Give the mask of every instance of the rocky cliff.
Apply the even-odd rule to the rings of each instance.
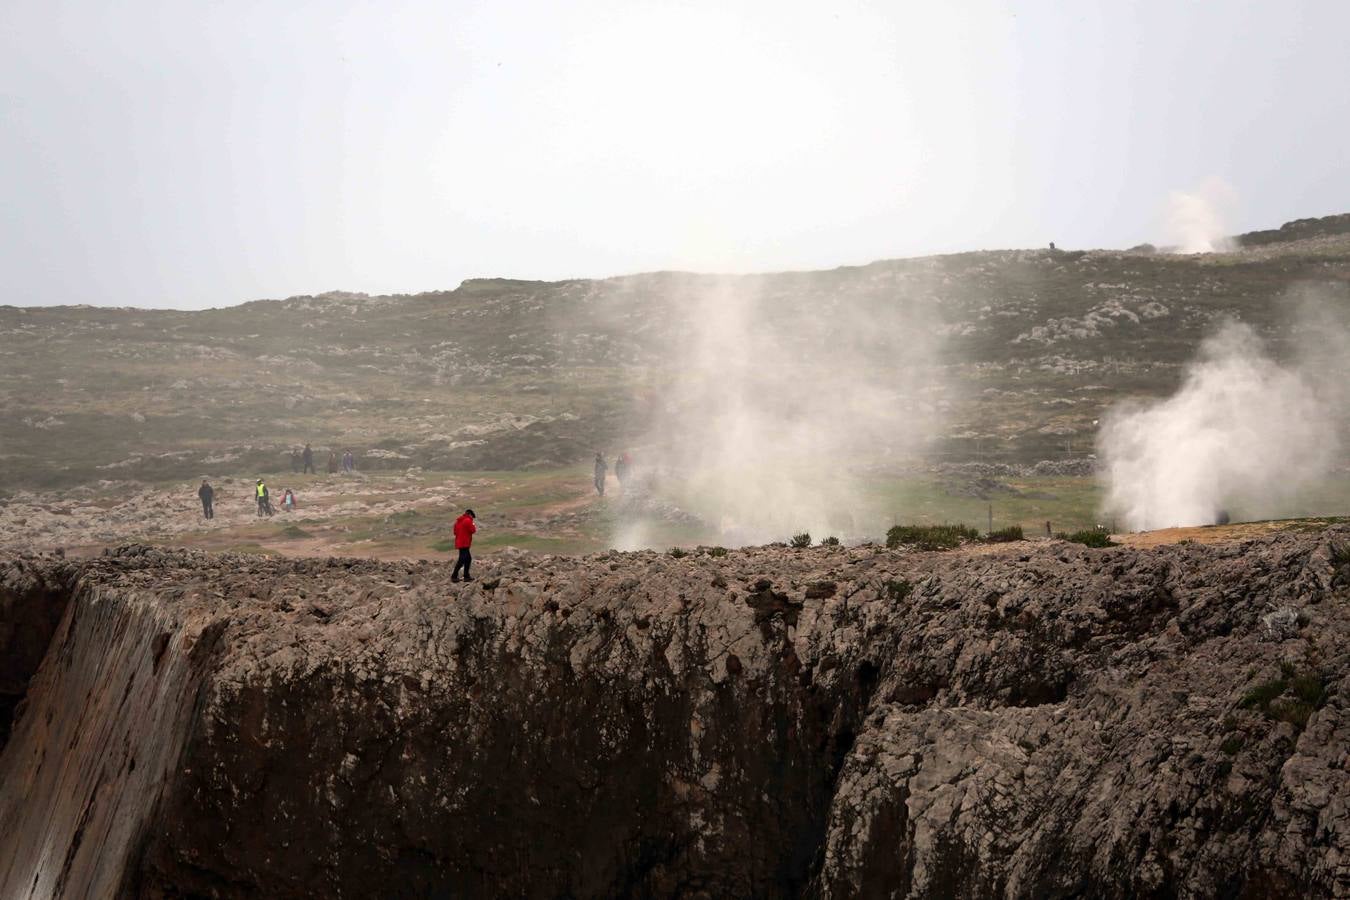
[[[280,561],[134,548],[81,564],[14,556],[0,564],[0,643],[23,628],[28,646],[51,640],[37,672],[5,671],[5,691],[26,694],[0,765],[0,897],[349,897],[506,896],[905,897],[1350,896],[1350,527],[1226,546],[1091,550],[1061,543],[1018,544],[990,553],[920,554],[864,548],[602,555],[582,559],[497,557],[474,585],[451,584],[443,566],[342,560]]]

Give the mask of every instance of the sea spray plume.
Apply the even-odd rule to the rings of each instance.
[[[1107,508],[1133,530],[1214,523],[1217,513],[1239,498],[1253,515],[1271,514],[1281,500],[1328,473],[1336,455],[1338,430],[1332,408],[1300,371],[1273,362],[1257,334],[1247,325],[1231,322],[1203,342],[1198,358],[1189,365],[1181,388],[1170,398],[1150,403],[1125,405],[1109,412],[1099,434],[1099,450],[1108,484]]]
[[[1177,253],[1203,253],[1224,251],[1234,249],[1228,226],[1236,200],[1236,193],[1233,188],[1218,178],[1208,178],[1193,191],[1174,191],[1169,195],[1166,213],[1167,240],[1173,244]]]
[[[721,542],[729,545],[781,539],[800,531],[849,537],[866,533],[880,517],[859,480],[859,468],[914,455],[934,431],[934,417],[924,398],[935,373],[936,328],[931,325],[931,305],[898,288],[881,271],[873,281],[848,282],[812,275],[764,277],[705,277],[686,281],[673,308],[678,323],[668,392],[644,445],[678,490],[685,507],[718,530]]]

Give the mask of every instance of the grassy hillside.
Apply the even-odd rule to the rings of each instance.
[[[364,469],[500,470],[562,466],[637,433],[671,373],[686,299],[713,284],[707,276],[661,273],[594,281],[538,282],[472,279],[453,291],[390,297],[335,293],[197,312],[78,307],[0,307],[0,492],[115,479],[165,479],[282,468],[289,449],[312,441],[321,466],[329,448],[354,448]],[[1350,310],[1350,234],[1291,222],[1290,241],[1259,233],[1237,253],[1185,256],[1109,251],[998,251],[885,262],[828,271],[769,275],[753,279],[759,303],[819,322],[818,340],[833,341],[831,310],[876,315],[881,322],[897,309],[919,309],[944,340],[924,402],[943,412],[947,426],[931,451],[935,460],[1025,462],[1081,457],[1091,451],[1094,419],[1122,396],[1158,396],[1176,387],[1182,365],[1214,322],[1228,315],[1255,325],[1281,355],[1294,347],[1291,309],[1300,293],[1314,292]]]

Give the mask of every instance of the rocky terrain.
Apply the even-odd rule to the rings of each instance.
[[[12,554],[0,562],[0,694],[18,718],[0,757],[0,897],[247,897],[610,896],[763,897],[1350,897],[1350,527],[1337,527],[1240,543],[1094,550],[1052,541],[937,554],[863,547],[607,554],[578,558],[497,554],[470,585],[451,584],[443,565],[345,560],[278,560],[132,547],[84,562]]]
[[[115,479],[158,480],[285,470],[288,451],[310,440],[321,453],[354,447],[364,469],[502,470],[567,464],[640,433],[680,362],[671,355],[687,325],[688,299],[728,280],[689,274],[654,274],[549,283],[493,279],[469,280],[455,290],[397,296],[370,296],[338,292],[196,312],[78,307],[0,306],[0,494]],[[838,321],[858,312],[879,322],[922,320],[925,341],[942,338],[932,371],[895,373],[917,386],[913,417],[937,417],[944,425],[927,454],[935,460],[1033,464],[1042,460],[1081,460],[1092,451],[1093,423],[1110,403],[1127,396],[1158,396],[1171,391],[1203,335],[1225,316],[1255,325],[1282,357],[1298,342],[1292,310],[1306,293],[1330,298],[1344,309],[1350,296],[1350,236],[1342,216],[1295,222],[1276,230],[1239,237],[1239,251],[1179,257],[1144,247],[1131,251],[989,251],[730,280],[753,290],[761,307],[784,317],[817,323],[813,338],[833,342]]]

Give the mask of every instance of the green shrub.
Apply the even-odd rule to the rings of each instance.
[[[793,536],[790,540],[790,546],[797,549],[801,549],[809,547],[812,542],[812,538],[808,532],[804,532]]]
[[[893,602],[899,602],[904,600],[911,592],[913,588],[912,583],[905,579],[894,579],[886,581],[883,587],[883,593]]]
[[[1062,532],[1055,535],[1059,539],[1080,544],[1094,548],[1103,548],[1118,545],[1110,539],[1109,533],[1101,529],[1090,529],[1075,532],[1071,534]]]
[[[687,551],[679,547],[673,547],[668,551],[668,555],[676,559],[684,557],[688,555]]]
[[[1320,708],[1325,699],[1325,683],[1321,676],[1314,674],[1305,674],[1294,677],[1291,681],[1289,686],[1291,693],[1301,701],[1315,708]]]
[[[728,550],[724,547],[718,546],[713,546],[705,549],[706,554],[711,557],[718,558],[724,557],[728,554]]]
[[[893,549],[903,545],[912,545],[921,550],[937,550],[954,549],[964,541],[979,540],[979,533],[973,529],[963,525],[944,525],[931,526],[917,525],[895,526],[888,530],[886,538],[887,547]]]
[[[820,541],[820,546],[836,547],[840,545],[840,540],[834,536],[829,536]]]
[[[1220,745],[1220,750],[1227,755],[1231,756],[1235,755],[1241,750],[1245,743],[1245,739],[1243,735],[1237,734],[1231,734]]]
[[[299,539],[311,537],[311,533],[306,531],[295,524],[290,524],[285,526],[281,529],[280,536],[285,539]]]
[[[1240,707],[1251,709],[1257,709],[1263,712],[1267,711],[1271,702],[1283,694],[1287,686],[1287,681],[1283,678],[1263,682],[1249,689],[1243,696],[1239,702]]]
[[[1025,539],[1023,528],[1019,525],[1014,525],[1005,528],[989,532],[983,540],[987,543],[997,543],[1021,541]]]
[[[1288,722],[1301,732],[1313,712],[1324,704],[1326,697],[1326,683],[1319,674],[1311,673],[1297,674],[1294,666],[1286,662],[1281,664],[1282,677],[1259,683],[1246,691],[1239,702],[1240,707],[1257,710],[1271,720]]]
[[[1301,732],[1305,727],[1314,710],[1312,705],[1298,700],[1278,699],[1271,703],[1267,713],[1270,718],[1280,721],[1288,722]]]

